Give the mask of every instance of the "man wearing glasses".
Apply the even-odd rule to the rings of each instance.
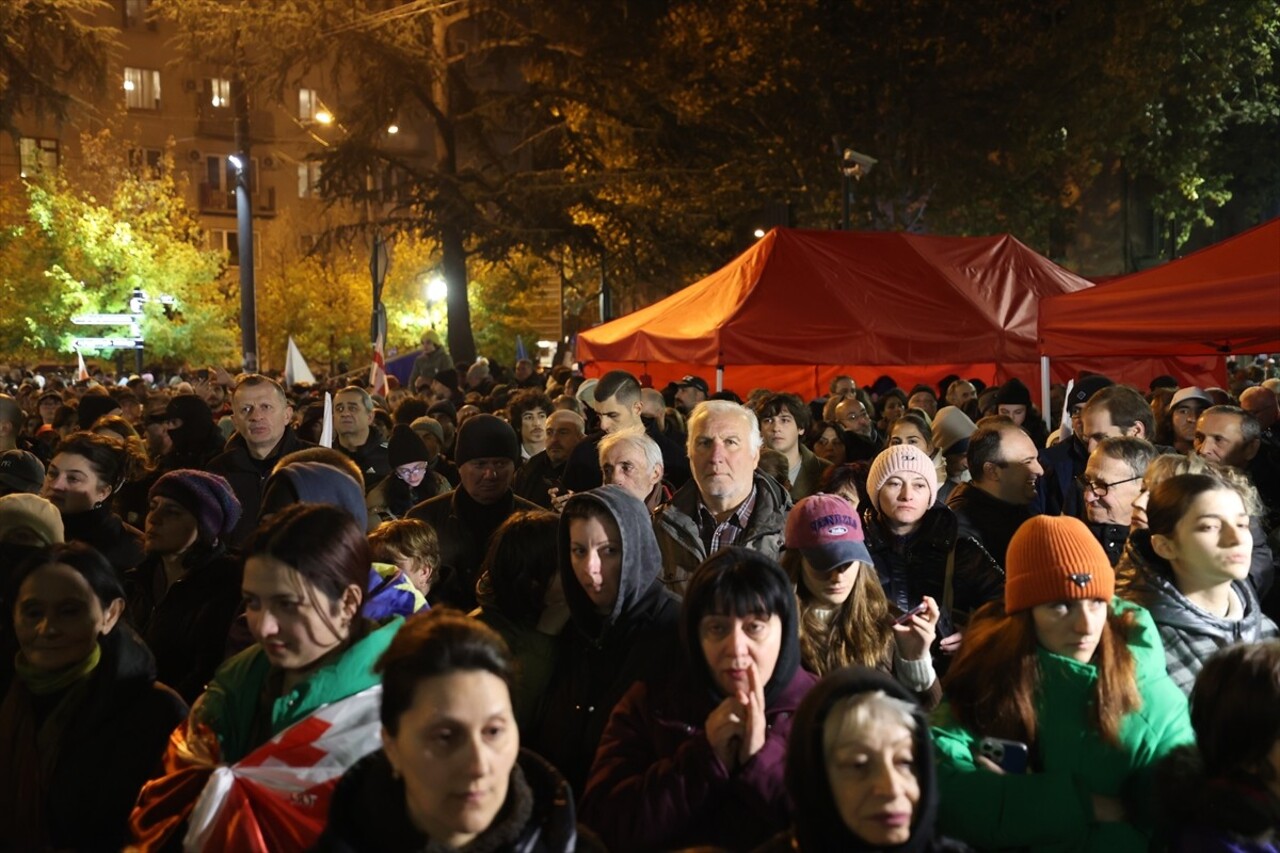
[[[874,414],[857,395],[851,394],[840,401],[834,410],[835,418],[845,432],[846,458],[850,461],[874,459],[882,448],[882,438],[877,432],[874,420]]]
[[[1146,440],[1131,436],[1107,437],[1099,442],[1089,457],[1085,472],[1078,480],[1085,504],[1087,526],[1103,546],[1112,565],[1116,565],[1125,547],[1129,531],[1134,501],[1141,493],[1143,477],[1147,467],[1157,454],[1156,448]]]

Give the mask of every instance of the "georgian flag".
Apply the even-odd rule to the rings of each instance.
[[[388,385],[384,354],[384,340],[381,333],[375,342],[369,380],[371,393],[384,395],[388,394]]]

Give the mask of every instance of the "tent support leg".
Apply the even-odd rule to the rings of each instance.
[[[716,366],[716,375],[715,388],[716,392],[722,392],[724,389],[724,365],[721,364]]]
[[[1042,415],[1048,428],[1053,429],[1053,415],[1050,402],[1050,360],[1048,356],[1041,356],[1040,360]]]

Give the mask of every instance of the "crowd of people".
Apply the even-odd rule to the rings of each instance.
[[[841,375],[818,400],[761,387],[741,397],[692,374],[659,389],[622,370],[588,378],[566,367],[454,363],[431,332],[407,382],[378,393],[358,384],[287,388],[269,375],[201,372],[76,380],[14,368],[5,375],[0,417],[0,850],[542,851],[783,850],[1280,851],[1280,590],[1280,382],[1266,362],[1232,364],[1227,388],[1197,388],[1158,376],[1145,391],[1090,373],[1054,390],[1052,430],[1018,379],[992,387],[959,376],[902,389],[888,376],[864,387]]]

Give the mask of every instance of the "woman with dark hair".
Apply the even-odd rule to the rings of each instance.
[[[795,810],[792,827],[759,849],[756,853],[825,853],[832,850],[853,853],[887,850],[918,853],[968,849],[936,836],[935,824],[939,798],[934,765],[934,750],[927,717],[910,692],[887,673],[853,665],[827,674],[800,704],[790,735],[785,780]]]
[[[1192,739],[1185,699],[1166,673],[1156,630],[1145,610],[1114,598],[1115,575],[1105,552],[1080,519],[1042,515],[1031,518],[1016,531],[1008,550],[1004,601],[991,603],[975,614],[959,652],[944,680],[945,703],[935,716],[941,798],[940,829],[964,841],[985,848],[1023,847],[1032,850],[1147,850],[1153,825],[1150,796],[1154,765],[1172,749]],[[1002,754],[1008,759],[1024,758],[1021,767],[997,764],[988,756]]]
[[[191,703],[198,697],[222,661],[227,636],[241,600],[241,565],[228,551],[227,540],[240,518],[241,507],[229,484],[221,476],[193,470],[175,470],[161,476],[150,489],[150,506],[146,517],[145,544],[148,556],[138,568],[128,571],[124,579],[129,599],[125,616],[155,652],[158,676]]]
[[[845,498],[857,510],[866,505],[868,498],[866,491],[867,476],[870,468],[870,463],[862,461],[838,465],[828,466],[819,483],[819,492],[836,495]]]
[[[1171,853],[1277,853],[1280,845],[1280,639],[1232,646],[1215,654],[1201,670],[1191,695],[1191,722],[1196,734],[1196,745],[1176,749],[1161,769],[1161,790],[1164,808],[1163,825],[1171,828]]]
[[[146,785],[131,823],[143,849],[159,849],[175,834],[195,806],[205,778],[218,767],[229,767],[233,777],[252,776],[253,769],[269,763],[275,774],[252,780],[260,788],[298,783],[280,777],[297,760],[309,768],[318,759],[312,741],[323,736],[342,745],[326,750],[327,764],[309,771],[308,783],[322,788],[333,783],[352,761],[378,747],[376,730],[364,724],[376,710],[379,679],[372,666],[404,621],[397,616],[379,628],[361,617],[371,560],[364,531],[345,509],[323,504],[297,504],[266,518],[247,545],[242,587],[248,625],[256,644],[225,662],[195,704],[185,727],[174,735],[166,763],[169,774]],[[273,815],[256,814],[260,840],[251,842],[241,835],[253,821],[234,814],[251,791],[232,794],[216,777],[201,800],[199,817],[183,842],[189,846],[260,847],[308,847],[323,825],[321,790],[308,797],[285,797],[288,808]]]
[[[144,557],[142,532],[126,523],[112,510],[111,501],[137,467],[146,461],[117,439],[82,431],[61,442],[48,467],[41,494],[58,508],[63,517],[66,540],[84,542],[99,551],[118,572],[122,573],[137,566]]]
[[[888,431],[888,445],[909,444],[918,448],[924,452],[926,456],[932,457],[934,452],[932,441],[932,424],[924,414],[916,410],[907,412],[893,422]]]
[[[803,667],[819,676],[853,663],[878,669],[896,677],[927,709],[937,706],[942,692],[932,665],[930,649],[939,615],[937,603],[928,596],[923,597],[921,613],[904,614],[888,602],[863,540],[862,529],[856,513],[839,496],[820,494],[799,501],[788,515],[782,564],[796,590],[800,647]]]
[[[892,388],[877,399],[875,403],[875,410],[877,418],[877,428],[881,435],[887,436],[893,424],[907,412],[907,398],[904,392],[897,388]]]
[[[570,617],[555,559],[559,519],[556,514],[544,511],[523,511],[509,516],[493,535],[476,587],[476,595],[480,606],[471,614],[499,633],[507,643],[518,666],[518,673],[512,685],[512,699],[517,719],[524,728],[529,728],[557,663],[557,640]]]
[[[843,430],[835,421],[820,420],[813,423],[810,429],[806,431],[804,441],[814,455],[826,460],[834,466],[843,465],[846,461],[846,447]]]
[[[6,649],[18,646],[12,671],[0,678],[0,844],[6,850],[119,850],[127,842],[129,813],[143,783],[158,769],[171,731],[184,717],[187,707],[174,692],[156,682],[155,662],[144,644],[120,618],[126,603],[115,571],[98,552],[81,543],[49,547],[29,558],[7,581],[3,596]]]
[[[704,845],[748,850],[787,826],[790,817],[783,777],[787,738],[797,706],[816,679],[800,666],[795,595],[785,573],[775,562],[756,552],[732,545],[709,557],[691,576],[681,612],[681,637],[685,646],[683,665],[670,674],[635,683],[613,710],[599,747],[582,803],[583,820],[615,851],[667,849]]]
[[[147,511],[149,487],[154,477],[154,466],[148,455],[146,443],[132,423],[119,414],[108,414],[95,419],[89,431],[99,435],[117,439],[125,445],[136,462],[131,468],[129,476],[114,495],[112,503],[114,511],[128,524],[139,528],[143,522]]]
[[[1195,679],[1205,662],[1223,646],[1278,637],[1280,630],[1263,612],[1249,575],[1254,548],[1246,495],[1229,481],[1211,474],[1178,474],[1158,483],[1146,495],[1145,518],[1148,529],[1131,532],[1117,570],[1125,579],[1121,595],[1149,610],[1162,640],[1168,672],[1184,693],[1190,694]]]
[[[535,853],[600,849],[589,837],[581,837],[575,822],[572,791],[554,766],[522,746],[510,696],[514,666],[502,639],[494,631],[445,607],[409,620],[376,664],[383,681],[380,715],[382,747],[348,769],[335,790],[325,831],[314,849],[318,851],[388,853],[429,850],[524,851]]]

